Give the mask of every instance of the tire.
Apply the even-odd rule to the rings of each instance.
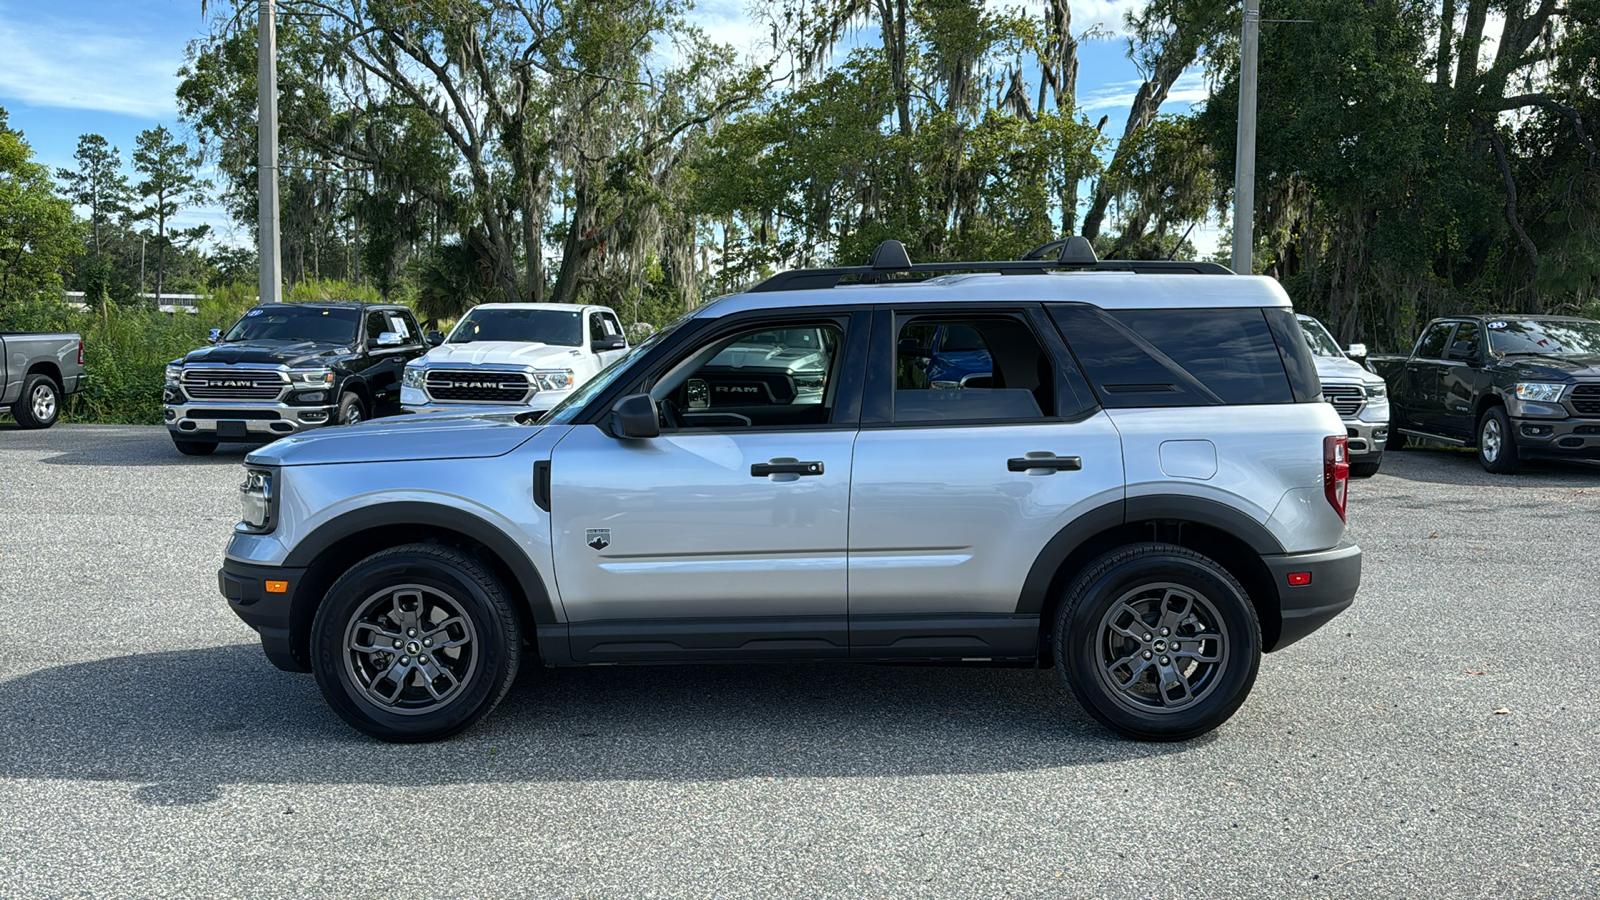
[[[180,438],[175,435],[172,438],[175,447],[180,453],[190,456],[204,456],[212,454],[217,448],[219,442],[212,440],[192,440]]]
[[[1485,411],[1477,426],[1477,455],[1480,463],[1485,470],[1494,474],[1515,474],[1520,466],[1519,454],[1512,432],[1509,418],[1502,406],[1494,406]]]
[[[1082,571],[1065,593],[1055,621],[1054,645],[1058,671],[1085,710],[1108,728],[1130,738],[1153,741],[1181,741],[1205,734],[1229,719],[1249,695],[1260,665],[1261,645],[1259,625],[1247,594],[1234,577],[1210,558],[1179,546],[1151,543],[1126,546],[1099,557]],[[1172,635],[1198,637],[1181,643],[1190,647],[1179,657],[1170,649]],[[1173,662],[1160,673],[1162,658]],[[1157,674],[1171,678],[1157,686]]]
[[[347,391],[341,394],[337,414],[337,425],[354,425],[368,419],[368,413],[365,405],[360,396],[353,392]]]
[[[1353,477],[1366,478],[1373,476],[1379,471],[1382,463],[1382,454],[1380,453],[1369,458],[1350,462],[1350,472]]]
[[[1386,450],[1401,450],[1408,449],[1407,436],[1400,429],[1404,422],[1397,410],[1393,410],[1389,424],[1389,431],[1384,448]]]
[[[351,726],[381,740],[402,743],[442,740],[464,731],[492,711],[508,691],[518,671],[521,636],[517,616],[506,589],[486,565],[460,550],[435,544],[406,544],[371,555],[348,570],[333,584],[314,617],[311,634],[311,664],[318,686],[330,707]],[[449,648],[434,647],[429,642],[442,639]]]
[[[61,408],[61,391],[55,381],[46,374],[34,374],[26,378],[22,394],[11,407],[12,415],[21,429],[42,429],[50,427],[59,419]]]

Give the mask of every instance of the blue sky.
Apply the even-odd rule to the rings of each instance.
[[[60,0],[51,4],[30,0],[0,0],[0,105],[9,110],[11,127],[24,131],[40,162],[53,168],[74,166],[72,156],[80,134],[99,133],[120,149],[127,164],[137,133],[161,123],[187,136],[177,117],[175,91],[188,44],[206,32],[198,0]],[[1074,28],[1081,33],[1097,23],[1117,36],[1083,43],[1080,49],[1079,102],[1091,118],[1109,114],[1106,134],[1119,136],[1141,74],[1127,58],[1125,41],[1121,38],[1122,14],[1135,0],[1073,0]],[[690,18],[712,37],[744,49],[760,39],[760,32],[747,21],[743,0],[702,0]],[[248,232],[233,225],[218,207],[185,212],[178,226],[209,223],[218,239],[235,244],[249,239]],[[1181,112],[1206,94],[1196,71],[1181,78],[1163,112]],[[1217,231],[1207,227],[1191,236],[1203,255],[1216,245]],[[1038,1],[988,0],[993,6],[1018,5],[1040,9]]]

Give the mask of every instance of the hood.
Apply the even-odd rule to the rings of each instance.
[[[348,346],[307,341],[244,341],[221,344],[193,351],[182,358],[182,364],[229,364],[285,365],[293,367],[327,366],[352,352]]]
[[[1574,379],[1600,379],[1600,355],[1589,354],[1533,355],[1519,354],[1502,358],[1500,363],[1510,369],[1518,378],[1534,379],[1554,377],[1561,380]]]
[[[444,366],[456,365],[469,366],[488,364],[521,365],[550,368],[565,368],[584,355],[579,348],[532,342],[498,341],[475,341],[470,343],[445,344],[430,350],[413,365]]]
[[[537,434],[540,426],[518,424],[519,409],[496,414],[463,414],[443,413],[376,419],[353,426],[332,427],[284,438],[249,453],[246,463],[284,466],[496,457],[510,452]]]
[[[1328,382],[1357,382],[1365,384],[1383,384],[1384,380],[1356,362],[1344,357],[1329,357],[1314,355],[1313,357],[1320,380]]]

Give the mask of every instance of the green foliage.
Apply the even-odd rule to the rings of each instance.
[[[0,108],[0,309],[60,288],[63,272],[78,249],[79,226],[68,202],[54,195],[47,167],[32,162],[33,152],[21,133],[8,128],[6,112]]]

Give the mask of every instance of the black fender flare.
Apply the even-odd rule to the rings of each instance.
[[[308,568],[328,549],[344,539],[368,530],[401,526],[417,526],[439,528],[459,533],[485,546],[501,560],[516,580],[516,585],[507,585],[523,595],[526,608],[536,626],[553,625],[558,622],[548,590],[542,577],[527,554],[515,540],[496,526],[466,511],[441,504],[415,501],[397,501],[357,509],[329,520],[304,537],[286,557],[283,567]]]
[[[1051,604],[1050,587],[1060,569],[1072,554],[1096,536],[1119,526],[1148,521],[1166,521],[1206,525],[1237,537],[1261,557],[1286,553],[1281,543],[1261,524],[1240,511],[1214,500],[1182,495],[1145,495],[1102,505],[1079,516],[1060,530],[1045,546],[1036,558],[1024,582],[1017,608],[1018,615],[1039,615]]]

